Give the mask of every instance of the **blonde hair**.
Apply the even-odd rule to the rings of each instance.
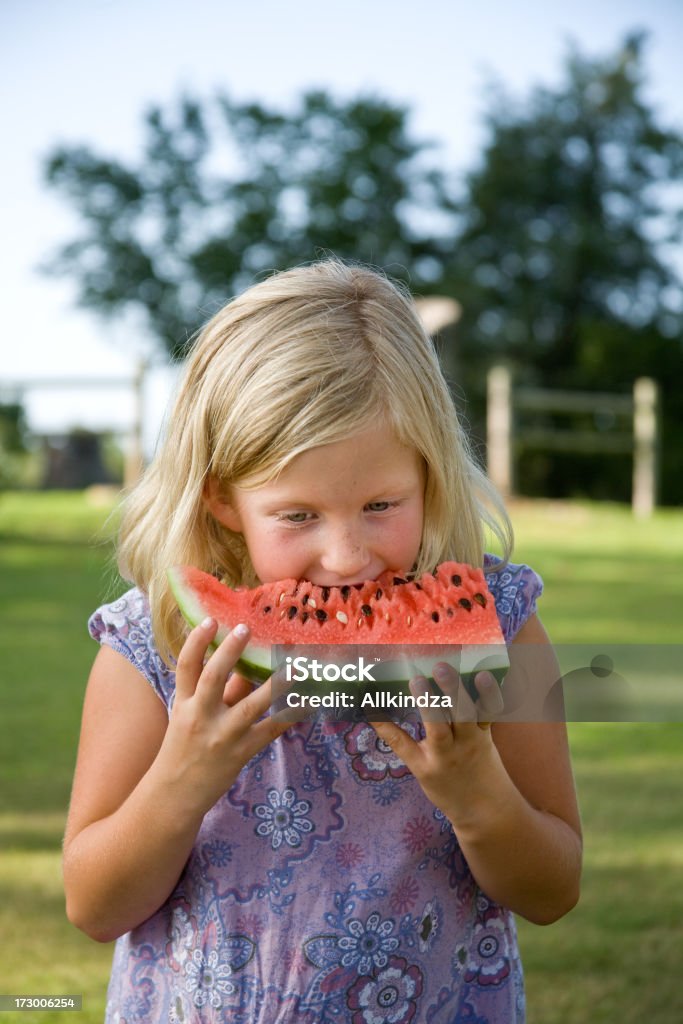
[[[177,656],[185,632],[165,575],[169,565],[190,563],[234,585],[257,583],[243,539],[215,521],[202,499],[206,480],[212,476],[223,490],[248,479],[271,480],[298,454],[320,445],[349,438],[382,416],[393,428],[399,441],[416,449],[425,461],[426,473],[423,535],[415,572],[419,574],[448,559],[482,565],[485,522],[499,539],[507,559],[513,531],[501,500],[472,456],[432,343],[421,323],[409,294],[378,271],[332,258],[272,275],[228,303],[207,323],[193,344],[162,447],[125,504],[119,542],[119,570],[148,594],[151,606],[154,635],[162,657]]]

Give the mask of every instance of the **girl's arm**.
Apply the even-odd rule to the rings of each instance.
[[[216,630],[215,623],[193,629],[180,655],[176,675],[176,700],[169,720],[166,709],[147,682],[123,656],[104,646],[97,655],[87,688],[78,758],[64,843],[63,866],[68,919],[97,941],[110,941],[141,923],[161,906],[173,890],[183,870],[205,813],[233,783],[245,763],[286,728],[265,714],[270,704],[270,681],[254,691],[235,676],[226,687],[226,680],[247,640],[231,634],[204,666],[204,656]]]
[[[514,722],[494,724],[491,729],[482,729],[475,722],[425,723],[425,739],[417,744],[407,733],[391,723],[374,723],[377,732],[407,764],[432,802],[450,819],[464,855],[480,888],[492,899],[538,924],[551,923],[569,911],[578,901],[582,855],[581,828],[564,723]],[[515,643],[548,644],[548,637],[539,620],[533,615],[516,636]],[[547,691],[560,674],[554,657],[538,659],[555,668],[554,678],[534,681]]]

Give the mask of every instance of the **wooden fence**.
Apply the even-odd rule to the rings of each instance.
[[[1,386],[2,393],[22,401],[25,394],[30,391],[45,390],[78,390],[82,391],[124,389],[131,391],[133,396],[133,416],[125,454],[124,471],[124,487],[129,488],[139,479],[143,466],[144,389],[147,366],[144,361],[140,361],[134,374],[129,377],[81,377],[27,378],[22,380],[2,381]]]
[[[489,370],[487,404],[487,443],[489,476],[503,495],[510,496],[514,490],[515,460],[520,449],[531,448],[562,452],[621,453],[631,454],[633,459],[632,506],[635,516],[646,517],[651,515],[657,500],[658,453],[659,439],[658,414],[659,397],[657,383],[648,377],[635,380],[632,395],[522,387],[515,388],[509,368],[498,365]],[[519,426],[517,413],[522,411],[541,413],[547,412],[567,414],[588,413],[622,424],[603,430]]]

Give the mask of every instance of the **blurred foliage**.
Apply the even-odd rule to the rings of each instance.
[[[28,429],[23,405],[19,401],[0,402],[0,489],[14,488],[23,484],[25,476],[27,464],[30,458],[28,443]]]
[[[194,330],[233,295],[270,271],[314,259],[325,251],[388,267],[396,277],[410,277],[420,288],[443,277],[443,253],[450,238],[447,223],[441,223],[442,241],[415,226],[416,213],[431,209],[442,217],[450,211],[443,176],[423,162],[426,145],[409,138],[406,110],[380,99],[359,98],[343,104],[320,91],[305,93],[296,110],[287,115],[256,103],[238,104],[221,94],[203,105],[186,96],[166,111],[156,106],[145,114],[145,149],[137,168],[98,156],[84,147],[61,147],[51,154],[46,165],[47,180],[64,194],[81,215],[85,234],[63,247],[48,268],[77,278],[80,303],[108,315],[132,306],[144,310],[153,331],[174,358],[182,357]]]
[[[454,374],[470,398],[473,419],[481,432],[486,366],[503,360],[512,367],[518,384],[630,393],[634,378],[645,374],[658,380],[662,397],[662,494],[670,503],[683,501],[683,409],[679,389],[683,373],[683,290],[671,260],[683,226],[680,183],[683,170],[683,136],[659,126],[653,110],[644,100],[643,36],[633,36],[610,58],[591,61],[572,51],[566,64],[564,81],[555,89],[537,88],[522,104],[495,86],[488,102],[488,139],[478,166],[468,175],[453,260],[447,269],[448,284],[463,304]],[[521,461],[518,484],[522,493],[629,499],[631,466],[629,457],[563,455],[529,451]],[[611,426],[595,419],[597,430]],[[536,426],[553,425],[552,417]]]
[[[3,451],[15,453],[22,453],[27,450],[26,445],[27,427],[24,406],[19,402],[0,403],[0,447]]]
[[[467,399],[467,413],[475,438],[483,439],[485,369],[504,359],[524,384],[630,392],[634,377],[646,374],[659,380],[663,401],[662,499],[673,504],[683,502],[683,406],[676,391],[683,376],[683,291],[671,259],[683,225],[676,189],[683,169],[683,137],[662,126],[645,97],[644,36],[634,34],[606,58],[588,59],[572,50],[557,88],[537,88],[518,102],[499,85],[492,86],[487,105],[487,141],[477,165],[459,184],[453,172],[434,166],[429,145],[411,138],[408,110],[373,96],[339,103],[323,91],[307,92],[290,113],[254,103],[238,104],[221,94],[205,104],[186,96],[165,110],[155,106],[146,113],[144,150],[137,166],[97,155],[84,147],[59,147],[46,159],[46,178],[80,213],[83,233],[56,252],[48,268],[76,279],[80,303],[107,316],[133,308],[143,312],[154,335],[174,358],[181,358],[195,329],[232,295],[271,271],[314,259],[328,252],[370,263],[407,282],[415,293],[452,295],[465,310],[455,337],[445,330],[441,348],[448,374]],[[518,480],[522,493],[629,498],[631,469],[628,457],[605,458],[525,452]]]

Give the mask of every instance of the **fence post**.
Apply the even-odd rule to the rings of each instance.
[[[640,518],[646,518],[651,515],[656,503],[658,460],[658,388],[654,379],[642,377],[635,380],[633,393],[634,411],[633,429],[634,443],[634,453],[632,507],[634,515]]]
[[[489,371],[487,381],[487,468],[489,477],[500,493],[507,498],[512,494],[513,481],[512,434],[513,428],[512,405],[512,374],[506,366],[493,366]]]
[[[134,407],[132,428],[124,465],[124,488],[129,491],[138,481],[142,473],[144,461],[143,450],[144,394],[144,387],[147,368],[145,361],[141,359],[138,363],[132,382]]]

